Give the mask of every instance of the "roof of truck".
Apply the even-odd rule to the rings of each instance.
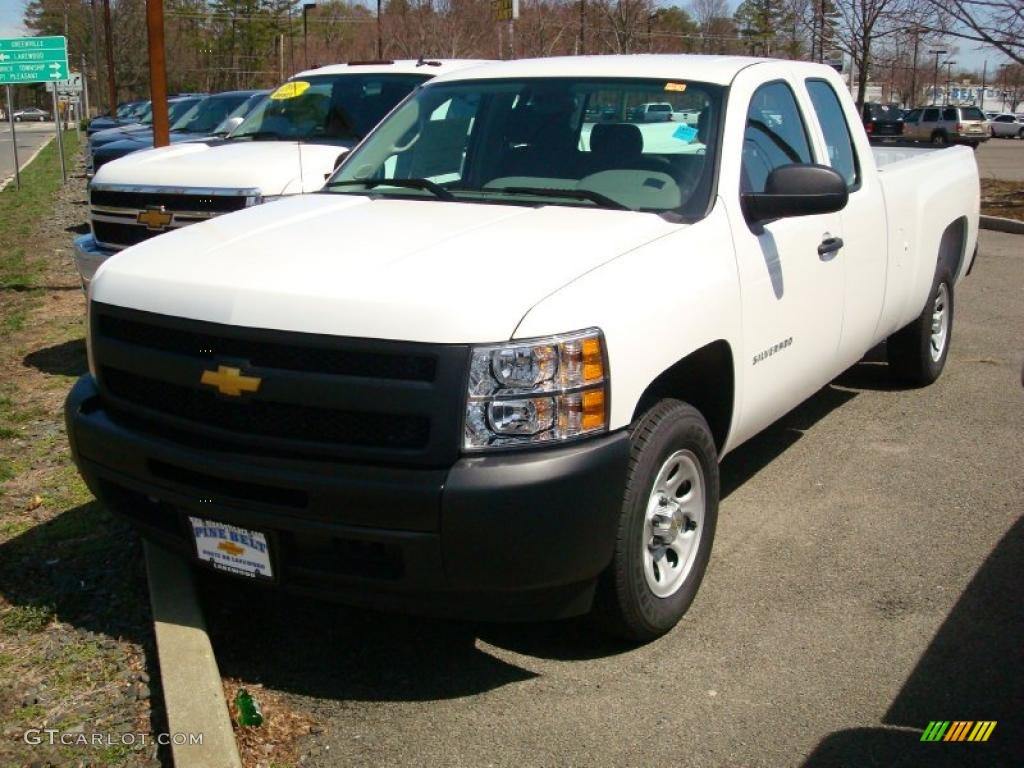
[[[436,76],[488,63],[488,60],[458,59],[424,59],[416,60],[408,60],[358,61],[324,66],[299,72],[293,78],[316,75],[337,74],[383,74],[388,73],[411,74],[420,74]]]
[[[699,81],[725,85],[731,82],[739,71],[751,65],[766,62],[781,63],[776,59],[728,56],[669,54],[570,56],[493,62],[438,78],[443,80],[506,78],[563,77],[653,78],[673,81],[684,80]],[[785,62],[800,67],[800,62]]]

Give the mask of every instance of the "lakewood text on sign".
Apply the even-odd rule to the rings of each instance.
[[[0,85],[55,81],[68,79],[69,73],[67,58],[66,38],[62,36],[0,39]]]

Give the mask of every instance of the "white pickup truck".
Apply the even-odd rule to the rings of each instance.
[[[279,587],[381,608],[505,619],[569,616],[592,611],[610,630],[642,642],[670,630],[693,601],[711,554],[718,510],[720,458],[814,393],[884,339],[893,375],[915,386],[937,379],[950,351],[956,286],[973,264],[978,227],[979,181],[970,149],[872,149],[843,82],[830,67],[788,61],[689,56],[565,57],[500,63],[435,78],[394,111],[346,159],[322,191],[231,214],[145,242],[106,262],[90,286],[89,374],[78,381],[67,400],[68,435],[80,470],[93,492],[149,536],[201,564]],[[657,100],[700,115],[697,125],[629,122],[630,108]]]
[[[165,232],[283,196],[318,190],[343,157],[371,128],[413,89],[434,76],[478,64],[475,60],[440,61],[420,60],[361,62],[327,66],[299,73],[277,89],[225,138],[183,143],[134,153],[99,167],[90,185],[90,233],[77,238],[74,243],[76,265],[85,286],[101,263],[113,253]]]

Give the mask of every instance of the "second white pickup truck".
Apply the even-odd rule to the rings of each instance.
[[[375,607],[506,619],[566,616],[593,611],[610,630],[642,642],[672,629],[694,599],[710,558],[718,511],[720,458],[810,396],[884,339],[894,376],[915,386],[933,382],[946,364],[952,338],[955,291],[975,256],[979,203],[977,170],[970,150],[873,150],[841,80],[829,67],[777,60],[676,56],[628,56],[511,61],[438,77],[402,104],[350,154],[323,190],[213,219],[138,245],[101,266],[90,288],[89,371],[67,397],[68,434],[80,470],[94,493],[151,537],[203,565],[265,583]],[[631,108],[656,101],[699,116],[695,124],[629,121]]]
[[[164,232],[281,197],[318,190],[343,157],[386,114],[420,84],[438,75],[480,63],[472,60],[419,60],[356,62],[326,66],[296,74],[253,109],[228,137],[188,142],[137,152],[99,167],[90,184],[90,233],[77,238],[74,243],[76,266],[85,286],[101,263],[112,254]]]

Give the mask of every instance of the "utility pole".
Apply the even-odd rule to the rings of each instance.
[[[383,60],[382,30],[381,23],[381,0],[377,0],[376,5],[376,32],[377,36],[376,43],[377,60]]]
[[[585,56],[587,52],[586,43],[586,0],[580,0],[581,9],[580,26],[580,54]]]
[[[150,86],[153,121],[153,147],[159,147],[169,145],[169,123],[167,95],[163,8],[163,0],[146,0],[146,15],[149,50]]]
[[[82,83],[83,89],[83,114],[86,119],[89,119],[90,109],[89,98],[88,75],[88,67],[86,54],[82,53],[81,57]]]
[[[99,51],[100,26],[99,24],[96,6],[96,0],[90,0],[92,28],[92,39],[93,59],[95,66],[95,70],[94,74],[96,87],[94,94],[97,108],[97,114],[102,114],[101,103],[101,99],[102,87],[100,83],[101,71],[101,61]]]
[[[939,57],[946,54],[948,50],[942,49],[933,49],[928,51],[929,55],[935,55],[935,61],[933,79],[933,84],[931,104],[936,106],[939,62]]]
[[[304,2],[302,10],[303,30],[304,64],[305,69],[309,69],[308,44],[308,32],[307,15],[309,10],[316,7],[316,2]]]
[[[117,100],[117,91],[114,67],[113,48],[109,0],[103,0],[104,8],[104,31],[106,60],[108,87],[108,111],[111,117],[116,116]]]
[[[947,107],[950,103],[951,77],[951,66],[957,62],[950,60],[945,63],[947,67],[947,77],[944,102]]]

